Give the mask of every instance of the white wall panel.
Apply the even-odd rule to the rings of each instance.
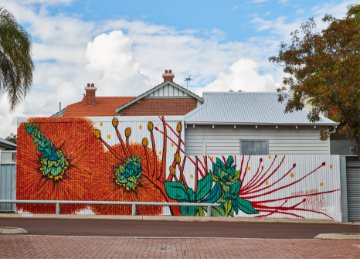
[[[194,129],[191,124],[186,127],[185,137],[186,143],[190,144],[187,150],[187,155],[218,154],[222,154],[226,155],[233,154],[240,154],[240,140],[269,140],[269,154],[330,154],[329,140],[320,140],[320,129],[315,129],[311,127],[305,127],[298,129],[287,127],[280,127],[277,130],[275,127],[265,126],[259,126],[258,130],[254,127],[244,126],[238,126],[235,128],[232,126],[215,126],[213,129],[211,125],[207,126],[200,126],[196,125]],[[206,149],[202,151],[203,144],[205,144]],[[201,148],[202,152],[198,153]]]

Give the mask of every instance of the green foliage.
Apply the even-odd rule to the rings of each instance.
[[[225,164],[221,159],[217,158],[210,173],[200,180],[198,181],[196,194],[192,188],[186,188],[182,182],[165,182],[164,184],[167,195],[172,199],[176,200],[179,202],[210,203],[219,203],[221,207],[214,207],[210,210],[213,216],[233,216],[240,211],[242,211],[247,214],[257,214],[258,212],[252,206],[250,202],[239,197],[239,193],[241,185],[240,175],[240,171],[236,171],[236,166],[234,162],[233,156],[229,156]],[[181,206],[180,209],[182,215],[187,216],[204,216],[206,211],[206,207],[197,207]]]
[[[197,200],[201,200],[210,192],[212,185],[212,179],[210,175],[207,175],[202,179],[198,181],[198,184],[196,192],[196,198]]]
[[[282,43],[278,55],[268,58],[272,62],[283,67],[283,69],[286,74],[283,81],[284,87],[278,89],[279,93],[279,101],[283,101],[287,98],[286,112],[303,109],[305,103],[311,104],[313,108],[308,116],[311,121],[315,121],[319,120],[319,113],[325,111],[330,111],[332,118],[340,123],[340,131],[353,138],[360,147],[360,140],[360,43],[360,5],[354,5],[349,8],[346,18],[338,19],[328,15],[323,18],[323,21],[328,23],[328,27],[320,32],[316,31],[316,25],[313,19],[310,19],[300,27],[300,32],[296,31],[292,33],[292,39],[290,44]],[[286,90],[290,90],[292,94],[291,98],[286,94]]]
[[[115,182],[119,185],[123,186],[127,191],[131,190],[135,190],[136,186],[138,185],[138,181],[142,173],[142,171],[141,158],[137,156],[130,156],[132,157],[128,158],[126,162],[115,169],[115,175],[116,177]]]
[[[31,38],[21,26],[17,22],[13,15],[0,6],[0,89],[8,94],[10,100],[11,110],[13,110],[18,103],[22,100],[30,88],[32,81],[32,72],[34,66],[31,57]]]
[[[65,171],[68,168],[69,164],[62,151],[57,149],[44,135],[40,130],[39,126],[34,123],[25,123],[24,125],[26,132],[32,136],[33,140],[37,145],[36,149],[40,152],[41,156],[40,157],[40,161],[41,165],[40,169],[43,175],[47,177],[56,181],[62,178]]]
[[[258,212],[252,207],[251,202],[245,200],[239,197],[240,187],[241,189],[240,170],[236,171],[236,165],[234,162],[233,156],[229,156],[225,163],[220,159],[216,157],[216,161],[213,165],[211,173],[213,181],[221,187],[221,195],[217,201],[220,205],[221,210],[212,211],[221,216],[234,216],[234,214],[238,214],[239,210],[247,214],[257,214]]]
[[[17,135],[12,133],[10,135],[5,138],[7,140],[15,144],[16,144],[17,139]]]
[[[220,194],[216,188],[212,188],[212,178],[210,174],[209,174],[200,180],[199,180],[196,192],[196,194],[192,188],[186,188],[182,182],[165,182],[164,185],[167,195],[172,199],[176,200],[181,203],[182,202],[201,203],[208,202],[212,202],[206,197],[210,197],[211,199],[216,201],[220,196]],[[182,216],[204,216],[206,209],[203,207],[199,207],[181,206],[180,209]]]

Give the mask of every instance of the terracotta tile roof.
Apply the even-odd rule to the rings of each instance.
[[[84,101],[78,102],[70,105],[65,108],[63,115],[64,117],[83,116],[111,116],[116,114],[116,108],[123,105],[137,97],[96,97],[96,105],[92,106],[93,105],[86,105]]]

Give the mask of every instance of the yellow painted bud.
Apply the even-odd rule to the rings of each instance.
[[[147,125],[149,131],[152,131],[154,126],[152,122],[150,120]]]
[[[96,138],[96,139],[100,139],[101,137],[101,131],[98,129],[94,129],[94,132],[93,132]]]
[[[125,130],[125,135],[127,139],[131,134],[131,128],[129,127],[128,126]]]
[[[180,164],[181,160],[181,155],[180,157],[179,153],[175,153],[174,155],[174,159],[177,164]]]
[[[182,123],[180,122],[177,123],[176,131],[179,133],[181,133],[182,129]]]
[[[112,120],[112,125],[115,127],[117,127],[119,123],[119,121],[115,116]]]
[[[148,139],[147,138],[143,138],[142,141],[142,145],[145,147],[149,146],[148,145]]]
[[[175,175],[176,169],[175,171],[175,167],[171,166],[170,165],[169,170],[171,175]]]

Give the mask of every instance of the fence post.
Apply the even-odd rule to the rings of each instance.
[[[132,205],[132,216],[135,216],[136,214],[136,205],[134,202]]]
[[[346,156],[341,156],[339,157],[340,161],[340,174],[341,194],[341,206],[342,218],[342,222],[344,223],[348,222],[348,207],[347,188],[347,182]]]
[[[209,205],[208,207],[207,205],[207,217],[211,217],[211,208],[213,208]]]
[[[58,203],[56,203],[56,214],[59,215],[60,213],[60,204]]]

